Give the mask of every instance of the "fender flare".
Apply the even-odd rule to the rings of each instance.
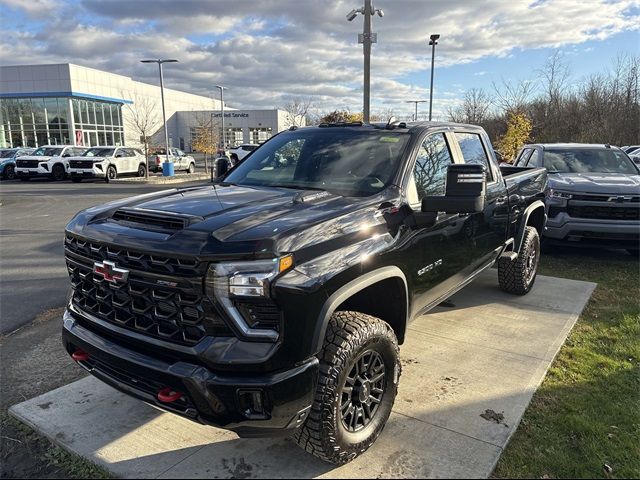
[[[541,208],[544,215],[543,230],[546,223],[546,218],[545,204],[540,200],[536,200],[525,209],[522,216],[514,242],[513,250],[515,253],[519,253],[524,238],[525,228],[527,226],[530,215],[535,211]]]
[[[374,284],[387,279],[394,278],[398,278],[403,282],[405,293],[406,310],[405,327],[408,323],[409,309],[409,293],[407,280],[405,275],[399,267],[395,266],[386,266],[369,272],[347,283],[334,292],[325,302],[318,317],[315,328],[313,341],[312,345],[314,354],[321,350],[329,321],[336,308],[346,300],[357,293]]]

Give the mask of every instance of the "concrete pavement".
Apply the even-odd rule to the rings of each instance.
[[[520,420],[533,394],[593,291],[596,284],[541,276],[530,294],[522,297],[508,295],[497,289],[496,271],[489,271],[452,298],[450,307],[440,307],[412,323],[401,352],[404,367],[399,394],[391,417],[382,435],[370,450],[350,464],[338,468],[324,463],[298,449],[289,439],[246,440],[222,430],[199,425],[156,409],[119,393],[91,377],[86,378],[12,407],[10,413],[64,447],[105,467],[118,476],[154,478],[311,478],[442,477],[483,478],[489,475]]]

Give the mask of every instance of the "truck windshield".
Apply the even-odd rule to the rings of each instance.
[[[59,156],[62,152],[63,148],[47,147],[42,147],[37,149],[31,154],[34,156]]]
[[[225,182],[242,185],[326,190],[343,196],[368,196],[379,192],[391,183],[399,168],[402,156],[410,137],[410,133],[393,131],[334,127],[302,129],[281,133],[261,146],[225,178]]]
[[[609,149],[590,149],[589,148],[572,150],[564,149],[547,149],[544,153],[544,167],[551,173],[609,173],[638,174],[638,170],[633,164],[631,160],[621,151]]]
[[[92,148],[88,150],[81,156],[92,157],[109,157],[113,155],[115,149],[111,148]]]

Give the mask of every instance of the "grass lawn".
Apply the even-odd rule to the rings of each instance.
[[[584,250],[561,248],[542,256],[540,274],[597,282],[598,286],[527,410],[522,422],[502,456],[493,474],[493,478],[640,478],[640,263],[623,251],[596,249]]]

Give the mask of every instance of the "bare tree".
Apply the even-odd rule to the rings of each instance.
[[[486,118],[491,105],[491,100],[488,94],[482,88],[472,88],[465,93],[462,104],[454,108],[449,108],[447,113],[451,121],[459,123],[466,123],[480,125]]]
[[[300,126],[304,125],[310,112],[313,107],[313,102],[311,97],[304,98],[300,97],[295,97],[284,105],[279,108],[285,111],[288,124],[291,126]]]
[[[514,112],[523,110],[527,104],[531,99],[535,86],[535,82],[527,81],[511,82],[503,79],[500,84],[492,83],[494,91],[493,104],[504,112]]]
[[[146,162],[146,178],[148,178],[149,172],[148,158],[149,154],[149,144],[152,136],[161,127],[161,121],[158,113],[157,102],[146,96],[138,95],[136,92],[133,96],[133,104],[125,104],[128,115],[125,116],[127,127],[132,129],[139,137],[139,143],[143,145]]]

